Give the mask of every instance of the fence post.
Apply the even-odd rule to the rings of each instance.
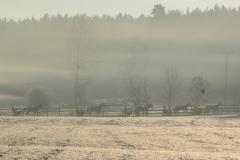
[[[58,111],[59,115],[58,113],[59,117],[61,114],[61,108],[60,105],[58,109],[59,113]]]
[[[48,107],[47,109],[47,118],[48,116]]]

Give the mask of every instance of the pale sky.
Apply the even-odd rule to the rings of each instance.
[[[134,16],[138,16],[142,13],[149,15],[154,4],[159,3],[163,4],[168,9],[179,9],[185,11],[187,7],[191,8],[189,9],[198,7],[204,9],[208,7],[211,8],[216,4],[222,5],[223,4],[228,7],[236,7],[240,6],[240,0],[0,0],[0,17],[5,17],[17,19],[19,18],[30,17],[34,16],[37,17],[41,17],[44,13],[48,13],[51,15],[59,13],[64,14],[71,14],[69,15],[86,13],[88,15],[100,15],[104,14],[113,15],[113,16],[120,12],[125,12],[133,15]]]

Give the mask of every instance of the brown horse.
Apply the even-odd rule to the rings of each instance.
[[[93,112],[94,112],[98,115],[101,113],[105,114],[103,112],[103,110],[106,105],[102,103],[102,104],[95,106],[91,106],[87,108],[87,111],[89,114],[90,117]]]
[[[219,111],[219,107],[222,106],[222,103],[219,103],[215,105],[207,105],[205,109],[206,109],[206,113],[210,113],[212,111],[214,113],[215,113]]]
[[[187,103],[186,105],[176,106],[173,108],[173,112],[175,113],[181,111],[188,112],[188,107],[191,107],[192,106],[191,103]]]
[[[172,109],[171,109],[167,107],[163,106],[163,110],[162,111],[164,116],[170,116],[172,113]]]
[[[142,114],[147,116],[149,112],[150,109],[153,109],[153,105],[152,104],[148,104],[148,105],[137,107],[135,108],[135,112],[136,116],[140,116],[141,112]]]
[[[76,115],[79,116],[84,116],[85,112],[84,110],[78,110],[77,108],[76,113]]]
[[[28,115],[30,114],[28,113],[32,113],[31,112],[35,114],[36,115],[40,114],[39,113],[39,111],[42,107],[42,105],[40,104],[33,107],[30,107],[24,108],[24,113]]]

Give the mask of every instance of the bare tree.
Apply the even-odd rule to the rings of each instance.
[[[207,80],[203,79],[204,78],[200,76],[196,76],[192,78],[192,84],[190,90],[190,91],[192,95],[192,101],[196,107],[197,106],[201,103],[203,97],[206,93],[209,86],[209,84]]]
[[[140,106],[141,102],[141,87],[138,81],[138,77],[136,73],[137,64],[135,55],[128,58],[129,63],[127,67],[128,81],[128,103],[129,103],[135,107],[136,107]]]
[[[85,60],[87,59],[86,56],[88,54],[84,53],[87,51],[85,47],[87,45],[84,43],[86,39],[86,34],[84,33],[88,31],[84,25],[81,29],[77,27],[73,29],[76,35],[75,37],[70,37],[69,41],[73,52],[76,53],[77,57],[76,58],[76,66],[74,84],[74,103],[76,110],[76,114],[79,110],[79,106],[81,111],[86,105],[87,107],[88,102],[87,95],[87,91],[88,83],[84,78],[85,69],[87,61]]]
[[[139,63],[138,58],[137,56],[131,55],[128,60],[127,70],[128,78],[128,102],[136,108],[138,107],[145,106],[149,104],[151,99],[150,88],[150,86],[147,78],[143,75],[142,75],[137,74],[142,72],[140,72],[143,68],[144,67],[142,63]]]
[[[78,102],[77,103],[81,108],[86,107],[88,103],[87,91],[88,87],[88,83],[87,81],[85,82],[80,82],[78,85],[78,93],[76,98]]]
[[[128,99],[130,103],[134,105],[134,107],[139,107],[144,105],[148,105],[150,103],[151,97],[149,84],[146,78],[142,79],[143,78],[134,78],[129,80],[129,87],[128,85],[129,92],[128,90],[129,95]]]
[[[88,98],[87,93],[89,84],[89,80],[87,79],[85,71],[84,72],[85,61],[81,60],[80,62],[80,59],[77,63],[77,67],[75,79],[74,92],[74,101],[76,109],[76,113],[83,110],[88,104]],[[81,72],[81,77],[80,75]]]
[[[129,84],[128,89],[129,87],[128,94],[128,100],[131,105],[132,103],[134,107],[136,107],[140,106],[142,102],[141,102],[142,100],[141,85],[136,79],[131,79],[129,80]]]
[[[179,74],[178,73],[175,69],[171,68],[170,68],[166,70],[166,75],[164,84],[165,84],[163,88],[163,97],[167,106],[169,110],[170,111],[171,111],[174,105],[176,98],[180,92],[179,78]]]
[[[150,88],[149,81],[148,82],[147,78],[144,78],[142,81],[142,100],[145,105],[146,105],[150,104],[151,96],[150,92]]]

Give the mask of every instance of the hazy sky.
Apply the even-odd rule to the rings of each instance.
[[[44,13],[55,14],[59,13],[64,14],[66,13],[71,14],[77,14],[86,13],[89,15],[104,14],[115,15],[119,12],[126,12],[136,16],[140,15],[142,13],[149,14],[151,10],[153,5],[157,3],[160,3],[167,7],[167,9],[175,9],[186,10],[187,7],[194,8],[198,7],[203,9],[209,7],[213,7],[216,3],[221,5],[223,4],[229,7],[236,7],[240,5],[240,0],[0,0],[0,17],[6,17],[15,19],[21,17],[31,17],[33,16],[38,17],[43,15]]]

